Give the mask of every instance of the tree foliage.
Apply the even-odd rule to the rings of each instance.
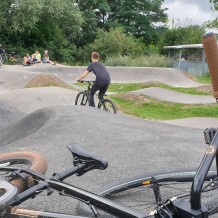
[[[170,44],[195,43],[202,31],[197,27],[191,27],[167,29],[166,23],[168,19],[165,10],[161,7],[164,0],[61,0],[0,0],[0,43],[8,50],[16,48],[17,51],[23,55],[27,52],[30,53],[37,49],[42,53],[44,49],[48,49],[51,57],[59,62],[74,63],[80,62],[84,63],[89,60],[90,54],[93,50],[100,52],[103,59],[118,55],[134,57],[138,55],[156,53],[165,45]]]
[[[188,44],[197,44],[201,43],[201,38],[202,36],[205,32],[205,28],[197,25],[189,25],[191,26],[184,27],[180,27],[169,29],[168,29],[163,33],[160,41],[159,42],[159,48],[162,54],[166,52],[163,48],[165,46],[181,45]]]
[[[19,45],[34,49],[50,46],[51,50],[55,47],[59,47],[60,44],[62,48],[67,47],[71,45],[76,39],[80,37],[82,31],[80,31],[83,20],[82,16],[78,8],[75,4],[75,0],[64,0],[66,1],[58,0],[2,0],[0,3],[0,29],[3,34],[0,36],[2,41],[9,46],[13,44],[14,46]],[[56,53],[57,58],[62,56]],[[65,61],[62,58],[61,61]]]
[[[101,51],[101,58],[104,60],[109,57],[117,56],[120,55],[124,56],[126,55],[134,57],[135,56],[143,54],[145,48],[144,47],[142,42],[132,36],[129,36],[125,34],[123,29],[121,28],[114,28],[116,29],[111,28],[108,32],[101,30],[98,31],[97,37],[93,43],[89,44],[86,48],[88,55],[92,51]]]

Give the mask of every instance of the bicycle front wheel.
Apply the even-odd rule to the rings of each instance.
[[[8,59],[9,63],[15,65],[15,64],[19,64],[21,62],[21,58],[20,55],[11,55]]]
[[[88,101],[88,94],[86,92],[82,91],[78,93],[75,100],[75,105],[87,105]]]
[[[109,99],[103,99],[99,105],[99,108],[105,111],[109,112],[114,113],[116,114],[117,112],[115,104]]]
[[[16,152],[10,153],[0,154],[0,176],[8,178],[8,172],[4,170],[1,170],[1,166],[15,167],[27,169],[27,168],[32,170],[33,171],[43,174],[45,174],[47,170],[47,162],[44,156],[41,154],[37,152],[33,151],[23,151],[21,152]],[[16,177],[12,176],[10,179],[9,177],[10,183],[16,186],[20,192],[24,191],[26,188],[24,180],[18,176]],[[34,182],[33,180],[30,176],[28,179],[28,185],[31,186],[35,183]],[[28,175],[24,174],[22,175],[26,176]]]
[[[154,211],[158,205],[164,203],[167,199],[171,199],[173,197],[188,199],[190,198],[190,193],[192,182],[194,178],[196,171],[187,171],[185,172],[174,172],[158,174],[147,176],[142,175],[142,176],[130,178],[120,182],[113,183],[98,189],[94,191],[94,193],[131,208],[141,211],[148,216],[150,212]],[[85,203],[81,202],[77,206],[77,210],[78,214],[82,215],[86,215],[94,217],[92,212],[90,208]],[[206,192],[206,191],[202,193],[202,202],[206,202],[210,197],[212,195],[216,197],[218,193],[217,189],[211,188],[211,191]],[[208,183],[210,179],[216,177],[216,172],[211,171],[208,175],[207,179]],[[102,211],[99,211],[101,215],[100,217],[116,217]],[[218,206],[217,202],[216,207]]]

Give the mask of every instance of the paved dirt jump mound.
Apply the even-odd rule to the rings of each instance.
[[[0,132],[0,145],[4,146],[2,145],[10,144],[23,139],[38,131],[41,128],[46,125],[46,124],[54,115],[51,110],[45,108],[34,112],[28,115],[11,125],[7,127]]]
[[[11,124],[15,122],[25,116],[24,115],[21,111],[20,111],[16,109],[1,101],[0,102],[0,117],[1,115],[0,122],[0,132],[1,130],[1,129],[5,128]]]
[[[55,86],[62,87],[66,87],[66,83],[56,76],[54,75],[50,75],[42,74],[37,76],[28,83],[26,84],[25,88],[40,87]]]

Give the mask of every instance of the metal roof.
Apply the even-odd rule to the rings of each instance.
[[[191,48],[203,48],[203,44],[190,44],[188,45],[182,45],[168,46],[164,46],[164,49],[176,49]]]

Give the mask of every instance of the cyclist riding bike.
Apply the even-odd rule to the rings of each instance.
[[[89,106],[91,106],[95,107],[94,98],[94,96],[95,92],[99,90],[99,96],[101,96],[103,97],[107,90],[110,84],[110,76],[104,64],[99,61],[99,53],[95,52],[94,51],[91,55],[91,58],[92,62],[87,68],[87,70],[76,80],[79,82],[83,79],[91,72],[95,73],[96,79],[90,91],[89,98]]]

